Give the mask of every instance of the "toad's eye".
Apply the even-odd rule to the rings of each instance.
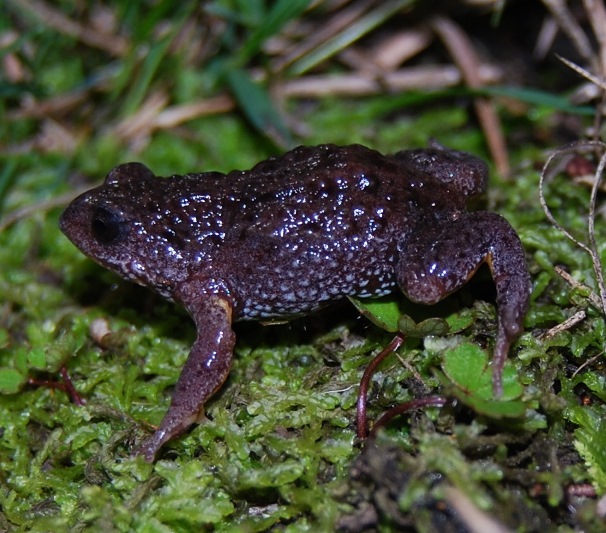
[[[100,242],[106,244],[111,244],[120,240],[126,234],[127,224],[119,214],[104,207],[99,207],[94,210],[91,223],[92,232],[95,238]]]

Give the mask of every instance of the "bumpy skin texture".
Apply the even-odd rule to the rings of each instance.
[[[159,178],[139,162],[121,165],[111,171],[102,185],[77,197],[61,216],[61,229],[86,255],[122,276],[183,304],[196,323],[198,336],[176,386],[171,405],[158,430],[138,450],[151,462],[162,445],[202,417],[206,400],[223,384],[229,372],[235,340],[231,325],[234,320],[286,318],[308,313],[345,296],[369,297],[387,294],[397,286],[412,300],[428,304],[435,303],[465,284],[483,262],[490,266],[496,284],[499,324],[493,363],[493,380],[496,395],[501,393],[501,373],[510,344],[521,331],[531,287],[522,246],[513,228],[499,215],[487,212],[466,212],[466,202],[486,189],[487,165],[471,155],[438,147],[403,151],[388,157],[359,145],[344,146],[322,145],[297,148],[283,155],[260,163],[249,171],[215,172]]]

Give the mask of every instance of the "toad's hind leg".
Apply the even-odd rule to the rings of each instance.
[[[502,372],[510,345],[522,331],[524,316],[528,308],[530,289],[530,279],[521,243],[515,231],[505,219],[495,213],[485,212],[464,213],[456,220],[437,224],[428,231],[418,230],[407,236],[406,241],[400,244],[400,254],[396,268],[397,281],[403,292],[413,301],[426,304],[436,303],[461,287],[472,277],[482,263],[486,263],[490,267],[497,291],[498,329],[493,361],[493,390],[498,398],[502,393]]]

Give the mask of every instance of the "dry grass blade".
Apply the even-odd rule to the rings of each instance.
[[[210,115],[229,112],[233,110],[235,106],[234,99],[226,95],[218,95],[220,96],[197,102],[191,102],[187,104],[172,106],[165,109],[157,114],[153,119],[151,124],[153,128],[162,129],[169,129],[191,120]]]
[[[597,195],[604,170],[606,166],[606,150],[602,155],[596,170],[594,183],[591,192],[589,213],[588,216],[588,234],[590,242],[591,255],[594,269],[599,288],[602,305],[602,311],[606,317],[606,290],[601,260],[595,235],[595,218]]]
[[[555,19],[562,30],[570,39],[576,50],[587,62],[591,62],[594,56],[590,41],[576,21],[574,17],[563,0],[543,0],[543,3]]]
[[[0,233],[21,220],[29,218],[37,213],[41,213],[59,207],[63,207],[76,197],[90,189],[90,185],[88,184],[77,189],[72,190],[67,193],[36,203],[24,207],[11,212],[0,221]]]
[[[63,94],[53,97],[41,102],[31,101],[24,103],[24,107],[9,111],[6,116],[9,121],[16,121],[31,118],[43,119],[53,115],[65,113],[85,102],[89,96],[89,92],[87,88],[86,90],[79,90]]]
[[[458,85],[463,81],[460,71],[455,66],[446,65],[442,66],[422,66],[406,68],[383,75],[379,80],[360,73],[356,73],[337,75],[328,75],[306,76],[288,81],[276,88],[282,96],[316,97],[334,95],[367,95],[384,93],[386,89],[395,92],[400,91],[431,88],[436,89],[451,87]],[[479,74],[483,82],[492,83],[502,78],[502,73],[498,68],[487,65],[483,65],[480,69]]]
[[[561,29],[567,34],[576,50],[590,67],[584,68],[563,57],[557,56],[563,63],[589,81],[592,85],[587,84],[577,90],[571,100],[587,101],[599,98],[604,102],[606,94],[606,9],[602,0],[584,0],[583,4],[587,18],[590,24],[599,48],[597,55],[593,52],[590,40],[579,25],[565,4],[560,0],[543,0]],[[596,113],[595,122],[595,134],[600,131],[601,114]]]
[[[449,51],[453,59],[460,69],[467,85],[472,88],[478,88],[482,86],[482,81],[478,73],[480,62],[471,42],[459,26],[450,20],[443,17],[435,17],[432,22],[432,26],[442,40]],[[485,133],[492,157],[499,173],[503,176],[509,176],[509,158],[500,120],[491,103],[484,98],[476,98],[474,102],[478,118]]]
[[[594,84],[601,89],[606,90],[606,81],[597,77],[582,67],[571,61],[561,56],[557,56],[559,60],[563,62],[567,66]]]
[[[598,0],[584,0],[584,4],[585,10],[588,15],[588,19],[592,27],[595,36],[599,45],[600,71],[603,77],[606,75],[606,10],[602,1]]]
[[[56,8],[41,0],[8,0],[16,6],[43,21],[45,25],[58,31],[59,33],[71,36],[92,47],[105,51],[114,56],[123,56],[129,48],[129,42],[121,36],[115,33],[109,35],[101,32],[89,25],[83,25],[69,18]]]
[[[556,21],[553,17],[547,17],[543,20],[541,28],[537,36],[533,53],[533,57],[537,60],[543,60],[548,54],[552,47],[558,33],[559,27]]]
[[[154,120],[161,111],[168,105],[169,97],[163,90],[150,93],[146,99],[135,114],[124,118],[115,128],[114,133],[120,138],[132,143],[148,137],[152,133]]]
[[[426,49],[433,39],[431,31],[425,27],[418,27],[406,31],[402,31],[388,37],[371,50],[371,55],[374,59],[374,65],[380,69],[386,71],[391,71]]]

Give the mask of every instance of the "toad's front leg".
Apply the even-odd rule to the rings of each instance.
[[[183,285],[175,297],[185,305],[195,322],[197,329],[197,337],[177,382],[169,409],[155,433],[143,442],[135,453],[144,456],[146,461],[152,462],[163,444],[183,432],[192,424],[200,420],[204,414],[204,404],[221,386],[227,378],[231,367],[235,342],[235,335],[231,327],[232,317],[232,303],[227,293],[218,283],[194,281]]]
[[[523,320],[528,307],[531,284],[522,245],[515,231],[503,217],[491,212],[462,213],[457,219],[430,225],[427,229],[420,228],[399,245],[400,255],[396,273],[399,286],[410,299],[420,303],[433,304],[460,288],[472,277],[482,263],[488,263],[497,289],[498,329],[493,360],[493,390],[498,398],[502,393],[502,372],[510,345],[523,329]]]

